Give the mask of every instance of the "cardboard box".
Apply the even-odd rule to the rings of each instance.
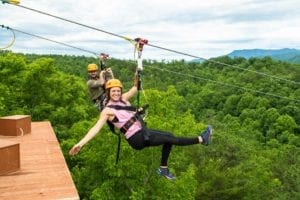
[[[2,175],[18,171],[19,169],[20,171],[20,144],[18,143],[13,142],[5,140],[0,140],[0,175]]]
[[[9,136],[18,136],[26,134],[31,132],[31,116],[29,115],[12,115],[14,116],[10,116],[2,117],[0,119],[0,135]]]

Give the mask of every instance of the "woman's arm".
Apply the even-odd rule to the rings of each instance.
[[[136,95],[138,91],[137,86],[133,86],[131,89],[122,95],[122,99],[128,101],[135,95]]]
[[[134,75],[134,84],[132,88],[128,91],[122,95],[122,99],[125,99],[123,100],[129,101],[133,96],[137,94],[138,90],[137,86],[138,84],[138,78],[137,71]]]
[[[106,122],[108,118],[107,110],[105,109],[101,112],[99,120],[97,122],[79,142],[73,146],[71,150],[69,152],[70,155],[76,155],[86,143],[87,143],[98,134],[101,129]]]

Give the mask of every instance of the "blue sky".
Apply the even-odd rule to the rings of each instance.
[[[194,0],[175,2],[171,0],[142,0],[138,1],[130,0],[89,0],[85,1],[63,0],[20,0],[20,5],[32,8],[116,34],[132,38],[140,37],[148,39],[150,44],[205,58],[209,58],[228,54],[234,50],[259,48],[264,49],[295,48],[300,50],[300,0],[212,0],[208,1]],[[13,5],[0,4],[0,24],[26,32],[95,52],[104,52],[115,58],[134,59],[134,50],[133,45],[124,39],[76,25],[27,10]],[[16,41],[10,49],[15,52],[47,54],[61,54],[94,56],[88,53],[43,40],[16,32]],[[143,58],[163,60],[184,59],[189,60],[193,58],[148,46],[144,46]],[[0,28],[0,47],[5,46],[11,39],[11,32]]]

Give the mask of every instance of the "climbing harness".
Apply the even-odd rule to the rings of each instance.
[[[142,107],[138,108],[137,108],[133,106],[129,106],[111,105],[107,105],[107,107],[112,108],[118,110],[122,110],[133,111],[135,112],[134,116],[127,121],[120,129],[120,130],[124,135],[130,127],[137,121],[139,121],[144,129],[146,128],[146,124],[143,119],[143,115],[145,114],[146,110],[146,109],[150,106],[147,104]],[[119,160],[120,151],[121,139],[121,134],[116,132],[115,129],[114,125],[109,121],[107,121],[107,123],[112,133],[118,136],[118,141],[116,157],[115,165],[117,165]],[[146,143],[149,141],[149,137],[146,131],[144,135],[144,136]]]
[[[126,134],[127,130],[137,121],[143,122],[142,125],[144,125],[143,127],[145,127],[145,126],[144,119],[143,121],[142,117],[145,113],[146,109],[150,106],[147,104],[142,107],[138,108],[131,106],[127,106],[113,105],[109,105],[106,107],[112,108],[117,110],[121,110],[134,111],[135,113],[135,115],[130,118],[120,129],[120,131],[124,134]]]
[[[0,47],[0,50],[2,50],[6,49],[10,47],[14,44],[16,37],[15,36],[15,32],[13,31],[14,30],[6,26],[2,25],[0,26],[3,28],[7,28],[5,29],[10,30],[13,36],[13,39],[9,42],[10,43],[3,47]]]

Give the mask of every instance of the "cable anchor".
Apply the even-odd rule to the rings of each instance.
[[[3,4],[5,3],[17,5],[21,2],[18,0],[1,0]]]

